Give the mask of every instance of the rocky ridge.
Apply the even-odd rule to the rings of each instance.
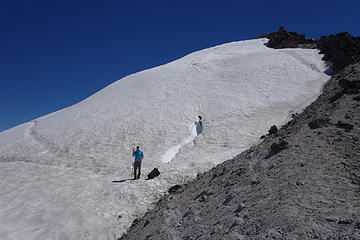
[[[360,87],[359,39],[344,33],[309,41],[295,33],[288,32],[283,27],[278,32],[267,35],[271,47],[318,47],[325,55],[324,59],[333,60],[335,73],[325,86],[320,97],[301,113],[293,115],[293,119],[276,131],[272,128],[260,144],[252,147],[236,157],[221,164],[207,172],[199,175],[196,179],[184,185],[172,187],[167,195],[160,199],[155,208],[147,212],[143,218],[135,220],[128,232],[120,239],[281,239],[360,239]]]
[[[345,32],[333,35],[327,36],[322,36],[319,40],[313,39],[307,39],[305,35],[299,34],[295,32],[290,32],[283,26],[279,28],[278,32],[271,33],[262,35],[256,38],[268,38],[269,40],[267,46],[273,48],[316,48],[320,49],[320,53],[324,54],[324,58],[323,60],[332,62],[334,72],[338,72],[350,64],[360,61],[360,37],[352,37],[349,33]]]

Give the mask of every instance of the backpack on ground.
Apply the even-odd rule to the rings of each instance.
[[[160,175],[160,173],[158,169],[159,168],[155,168],[147,175],[148,177],[148,179],[152,179]]]

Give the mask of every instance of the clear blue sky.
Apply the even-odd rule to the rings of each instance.
[[[347,31],[356,36],[360,36],[359,19],[360,0],[326,1],[307,0],[299,1],[239,1],[184,1],[88,0],[84,1],[52,0],[1,0],[0,8],[0,131],[74,104],[80,101],[115,81],[129,74],[166,63],[198,50],[227,42],[252,38],[261,34],[275,31],[283,24],[291,31],[296,31],[312,37]]]

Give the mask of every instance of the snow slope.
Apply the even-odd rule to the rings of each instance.
[[[133,220],[144,213],[171,185],[186,181],[221,162],[234,156],[258,141],[271,125],[285,123],[293,112],[300,111],[319,95],[322,85],[330,78],[324,72],[328,69],[317,50],[303,49],[270,49],[265,46],[266,38],[230,43],[199,51],[167,64],[131,75],[112,84],[83,101],[70,107],[0,133],[0,239],[113,239],[120,236],[130,225]],[[121,181],[131,178],[131,150],[137,144],[146,153],[142,168],[143,174],[158,166],[162,174],[157,179],[147,181],[143,179],[136,181]],[[197,136],[195,123],[198,115],[203,115],[203,132]]]

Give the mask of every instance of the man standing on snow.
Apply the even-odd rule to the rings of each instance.
[[[140,151],[139,146],[136,146],[136,152],[134,148],[133,151],[132,155],[134,158],[134,179],[132,180],[140,179],[141,171],[141,163],[144,158],[144,155],[142,151]],[[137,171],[138,169],[138,173],[137,175]]]

